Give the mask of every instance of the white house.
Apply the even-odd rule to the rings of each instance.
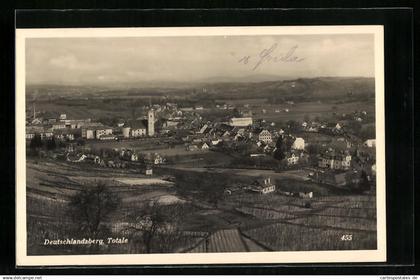
[[[154,160],[154,164],[157,165],[162,164],[164,160],[163,159],[159,154],[155,154]]]
[[[123,127],[122,129],[122,133],[124,138],[129,138],[130,136],[131,127]]]
[[[350,169],[351,165],[351,161],[352,159],[351,155],[347,154],[336,155],[332,154],[323,154],[325,155],[321,155],[318,162],[318,166],[322,168],[326,168],[338,170],[346,170]]]
[[[138,127],[134,128],[131,128],[131,137],[138,137],[145,136],[147,132],[147,129],[144,127]]]
[[[303,150],[305,147],[305,142],[303,138],[298,137],[298,139],[297,137],[292,145],[292,149],[301,150]]]
[[[206,124],[204,125],[203,126],[199,131],[199,132],[197,133],[202,134],[205,132],[208,127],[208,125]]]
[[[336,130],[341,130],[342,127],[338,122],[335,127]]]
[[[131,161],[138,161],[138,155],[136,153],[132,153],[134,154],[131,154]]]
[[[376,139],[369,139],[365,141],[364,144],[365,146],[370,147],[375,147],[376,145]]]
[[[373,164],[371,167],[371,169],[372,175],[376,175],[376,164]]]
[[[298,155],[294,153],[291,153],[286,156],[287,164],[290,165],[294,165],[298,163],[299,161],[299,157]]]
[[[86,139],[94,139],[95,137],[95,130],[93,129],[86,129]]]
[[[253,187],[252,185],[251,191],[256,192],[261,194],[265,194],[270,193],[275,191],[276,187],[275,185],[271,183],[271,179],[270,178],[266,178],[261,182],[258,181],[254,182]]]
[[[96,132],[96,138],[99,139],[100,139],[102,135],[111,135],[113,131],[113,129],[111,128],[100,128],[102,129],[97,129]]]
[[[272,141],[272,137],[271,133],[267,130],[262,130],[259,134],[258,139],[263,142],[266,143],[271,143]]]
[[[252,117],[243,117],[241,118],[231,118],[229,122],[229,123],[231,126],[244,127],[251,125],[252,125]]]
[[[209,145],[207,143],[203,143],[201,147],[202,150],[208,150],[209,149]]]

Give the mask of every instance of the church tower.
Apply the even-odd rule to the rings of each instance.
[[[154,136],[155,132],[155,114],[153,109],[150,109],[148,113],[148,136]]]

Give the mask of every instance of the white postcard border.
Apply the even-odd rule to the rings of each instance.
[[[62,29],[16,29],[16,36],[16,181],[16,266],[95,265],[149,265],[156,264],[160,265],[173,264],[206,264],[297,263],[326,263],[349,262],[386,262],[386,205],[385,182],[385,131],[384,90],[384,52],[383,25],[359,25],[357,26],[278,26],[256,27],[188,27],[148,28],[84,28]],[[234,253],[197,253],[135,254],[81,255],[27,256],[26,216],[26,174],[25,119],[25,38],[94,37],[131,37],[146,36],[150,37],[169,36],[214,36],[263,35],[308,35],[311,34],[374,34],[375,48],[375,96],[376,130],[377,201],[377,250],[327,251],[293,251]]]

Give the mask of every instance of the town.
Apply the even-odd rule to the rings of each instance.
[[[236,167],[279,170],[304,169],[308,171],[308,179],[338,187],[356,187],[361,178],[367,180],[369,186],[374,186],[376,166],[375,161],[375,139],[364,139],[355,134],[354,123],[362,123],[372,117],[365,110],[337,116],[337,122],[326,122],[318,119],[299,122],[291,120],[280,127],[274,122],[270,122],[261,118],[253,119],[249,103],[239,108],[225,104],[221,106],[217,105],[214,109],[224,111],[227,117],[215,120],[201,116],[201,112],[207,110],[198,104],[193,108],[179,108],[176,104],[168,103],[144,106],[145,116],[137,119],[118,119],[114,126],[105,125],[94,119],[69,119],[65,113],[53,115],[48,112],[37,112],[34,103],[32,112],[28,111],[26,134],[29,151],[44,147],[42,155],[74,162],[89,162],[105,167],[126,168],[131,163],[142,163],[147,175],[152,175],[153,166],[171,165],[174,156],[166,158],[165,154],[145,152],[141,149],[131,148],[133,142],[151,146],[149,150],[158,149],[178,151],[182,149],[181,155],[193,154],[198,151],[214,151],[234,155],[236,159],[240,158]],[[206,160],[201,158],[204,162],[191,161],[198,166],[206,166]],[[274,109],[277,114],[282,109]],[[287,108],[282,111],[287,112],[291,109]],[[105,149],[94,149],[98,146]],[[294,102],[288,102],[292,107]],[[350,122],[352,127],[346,127]]]
[[[79,235],[92,221],[88,215],[83,223],[71,219],[72,215],[84,215],[82,209],[92,209],[89,205],[73,206],[86,200],[92,190],[103,191],[104,186],[114,200],[110,212],[95,223],[105,229],[92,232],[110,232],[115,236],[128,237],[128,243],[118,247],[111,245],[90,248],[78,247],[71,253],[108,252],[116,253],[185,252],[226,252],[376,248],[376,166],[374,98],[351,93],[324,98],[294,96],[290,95],[280,98],[239,98],[235,89],[235,98],[208,98],[208,94],[219,95],[211,86],[204,86],[192,89],[158,89],[152,94],[135,93],[131,90],[117,90],[103,95],[102,90],[82,89],[56,89],[69,92],[52,95],[49,88],[30,90],[26,105],[26,134],[28,227],[38,235],[28,235],[30,251],[36,254],[46,254],[57,251],[41,245],[36,240],[85,237]],[[285,81],[280,84],[293,90],[303,81]],[[144,240],[145,232],[156,228],[151,239]],[[353,242],[345,242],[341,237],[353,235]],[[311,242],[296,242],[295,237],[300,240],[311,239]],[[228,244],[219,240],[232,240]],[[78,195],[88,196],[81,200]]]

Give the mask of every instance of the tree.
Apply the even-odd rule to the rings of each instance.
[[[367,174],[363,169],[361,172],[360,181],[359,179],[358,189],[361,191],[365,191],[370,190],[370,185]]]
[[[306,149],[309,155],[312,156],[316,155],[319,153],[319,149],[320,150],[318,145],[314,144],[309,144]]]
[[[233,117],[241,117],[241,115],[240,111],[236,108],[234,108],[233,111]]]
[[[30,144],[30,146],[29,144],[31,150],[37,150],[37,149],[42,147],[43,145],[43,141],[42,143],[41,136],[39,134],[35,134],[35,136],[31,139]]]
[[[46,142],[46,146],[47,150],[55,150],[57,148],[57,144],[55,140],[55,139],[54,135],[52,138],[47,140]]]
[[[85,140],[82,138],[78,138],[77,141],[77,145],[81,146],[85,145]]]
[[[289,130],[293,132],[293,131],[297,131],[298,130],[300,126],[298,122],[294,120],[290,120],[286,122],[287,126],[288,126]]]
[[[277,141],[276,144],[276,149],[273,155],[275,159],[279,160],[283,160],[285,157],[284,149],[285,151],[285,149],[283,141],[283,137],[281,136],[280,136]]]
[[[159,252],[168,251],[168,246],[172,248],[174,242],[173,241],[180,237],[176,227],[177,224],[176,219],[181,217],[180,212],[178,208],[183,207],[176,205],[162,205],[155,201],[154,201],[144,207],[139,211],[134,212],[129,215],[130,220],[135,221],[124,230],[131,236],[131,238],[136,242],[140,243],[145,253]]]
[[[82,190],[74,196],[72,198],[69,205],[70,207],[70,215],[77,225],[77,230],[81,233],[86,234],[90,237],[95,239],[101,235],[106,234],[109,230],[104,222],[117,208],[120,203],[120,198],[101,182],[98,182],[96,186],[87,188]]]

